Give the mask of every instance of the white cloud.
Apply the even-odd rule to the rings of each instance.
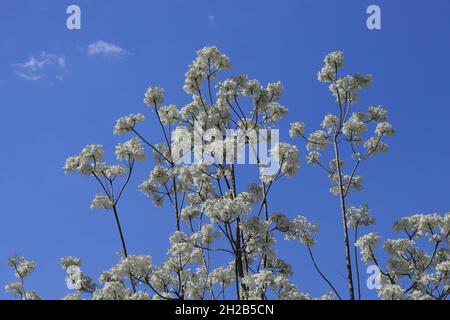
[[[66,67],[65,57],[62,55],[50,54],[43,51],[37,56],[31,55],[27,61],[20,63],[13,64],[14,70],[17,76],[24,79],[32,81],[40,80],[48,77],[55,78],[59,80],[63,80]]]
[[[210,14],[209,13],[208,18],[211,23],[214,23],[216,18],[215,17],[214,15]]]
[[[95,42],[88,45],[87,50],[87,54],[90,56],[94,56],[99,55],[116,57],[125,55],[126,51],[122,48],[114,44],[106,42],[102,40],[99,40]]]

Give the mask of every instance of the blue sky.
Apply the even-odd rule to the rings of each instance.
[[[362,93],[359,108],[381,104],[387,108],[398,135],[390,140],[391,151],[364,164],[365,190],[351,197],[351,204],[368,203],[379,223],[373,229],[388,237],[395,237],[390,227],[395,219],[403,215],[449,211],[450,153],[448,127],[450,100],[448,93],[450,66],[450,2],[445,0],[417,1],[348,0],[220,1],[195,0],[139,1],[98,0],[94,1],[6,0],[0,2],[0,133],[3,145],[0,160],[0,285],[14,279],[6,264],[7,257],[14,253],[34,259],[39,267],[26,285],[47,298],[59,298],[68,293],[59,260],[63,255],[74,255],[84,259],[84,270],[94,277],[117,261],[120,246],[112,216],[105,212],[90,211],[89,202],[98,190],[93,180],[78,176],[66,176],[62,169],[66,157],[77,153],[85,144],[102,143],[112,159],[115,144],[120,140],[112,134],[114,122],[119,116],[147,111],[142,102],[144,90],[151,84],[166,88],[166,101],[182,105],[190,100],[182,89],[184,74],[198,49],[206,45],[216,45],[232,59],[234,74],[246,73],[264,83],[281,80],[285,89],[281,103],[289,108],[289,115],[281,124],[281,136],[286,140],[288,123],[301,119],[311,129],[316,129],[324,115],[336,107],[326,87],[315,79],[323,58],[329,51],[340,50],[346,54],[346,72],[372,73],[374,84]],[[292,217],[301,213],[320,224],[319,244],[315,250],[318,262],[343,293],[346,287],[341,225],[337,199],[328,194],[329,182],[319,169],[302,164],[299,174],[293,179],[286,179],[273,190],[271,208]],[[169,209],[158,209],[135,188],[150,171],[151,163],[140,164],[120,210],[130,252],[151,254],[157,264],[163,260],[168,244],[168,236],[175,226]],[[302,291],[318,296],[328,290],[313,270],[304,248],[299,244],[282,242],[279,247],[279,254],[294,265],[294,281]],[[65,28],[66,9],[69,4],[78,4],[82,11],[82,30],[70,31]],[[366,7],[377,3],[382,9],[382,30],[371,31],[366,28]],[[114,54],[96,54],[88,46],[99,41],[115,45]],[[156,140],[160,138],[149,120],[146,134]],[[365,297],[374,297],[374,292],[365,291]],[[0,299],[9,297],[0,289]]]

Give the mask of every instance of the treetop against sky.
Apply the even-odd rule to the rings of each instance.
[[[2,157],[1,191],[3,196],[0,208],[4,222],[0,232],[0,282],[8,286],[0,298],[122,298],[126,299],[319,298],[446,299],[449,285],[447,181],[450,177],[448,163],[450,149],[446,147],[448,103],[445,87],[450,49],[447,1],[436,1],[432,7],[424,1],[410,2],[321,1],[247,2],[224,7],[218,2],[155,1],[124,6],[120,1],[51,2],[43,1],[4,1],[0,6],[0,30],[15,30],[2,33],[0,44],[0,106],[4,122],[1,128],[8,156]],[[235,143],[246,146],[244,159],[231,151]],[[185,162],[188,151],[192,151],[191,163]],[[204,154],[203,162],[193,155]]]

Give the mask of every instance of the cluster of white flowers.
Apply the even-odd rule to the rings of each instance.
[[[364,147],[367,149],[367,153],[373,155],[374,155],[382,153],[386,153],[388,149],[388,145],[386,143],[382,142],[380,138],[378,137],[371,137],[364,143]]]
[[[347,209],[347,221],[350,228],[356,228],[359,226],[367,226],[371,225],[375,223],[375,218],[371,217],[370,214],[370,210],[367,204],[365,204],[358,207],[356,207],[352,206]]]
[[[270,287],[274,287],[275,281],[275,276],[272,271],[266,269],[254,274],[250,274],[242,278],[242,282],[248,289],[248,298],[252,300],[256,299],[260,299],[264,294],[265,290]]]
[[[309,151],[306,157],[306,159],[307,163],[313,165],[317,165],[319,163],[319,159],[321,155],[318,151],[312,150],[314,151]]]
[[[78,293],[70,293],[68,294],[62,298],[62,300],[73,301],[83,300],[82,296]]]
[[[279,161],[281,167],[280,168],[281,172],[287,176],[290,177],[294,176],[297,172],[299,168],[299,152],[296,146],[286,143],[279,143],[272,148],[271,152],[271,156],[275,159]]]
[[[234,199],[231,197],[226,197],[215,199],[207,199],[204,204],[204,211],[208,217],[215,220],[223,222],[228,222],[232,221],[249,213],[252,207],[251,208],[252,201],[251,197],[246,191],[237,195]]]
[[[290,220],[283,214],[279,213],[275,213],[270,216],[270,221],[275,224],[275,227],[282,232],[286,232],[288,231],[291,224]]]
[[[197,94],[204,80],[209,76],[217,71],[222,70],[229,69],[231,66],[231,62],[229,58],[224,54],[219,51],[217,47],[212,46],[208,47],[205,47],[197,51],[197,59],[190,65],[185,77],[184,90],[188,93]]]
[[[409,239],[388,239],[383,243],[383,248],[388,254],[393,255],[401,255],[408,252],[411,252],[415,242]]]
[[[114,134],[117,135],[121,135],[129,132],[135,128],[135,125],[145,120],[145,116],[142,114],[130,114],[130,115],[123,117],[119,118],[116,122],[116,124],[114,130]]]
[[[356,74],[352,76],[346,76],[342,78],[338,79],[330,85],[330,90],[336,98],[336,101],[342,103],[344,102],[349,103],[355,103],[358,99],[358,90],[364,88],[368,87],[371,83],[372,79],[371,75],[364,75]]]
[[[290,137],[292,138],[296,137],[301,136],[304,134],[305,126],[303,122],[298,121],[296,122],[291,124],[290,130],[289,133]]]
[[[314,150],[326,149],[328,145],[328,138],[327,134],[323,131],[319,130],[314,132],[309,135],[308,140],[307,148],[309,151]]]
[[[131,294],[131,292],[125,285],[122,281],[113,281],[104,283],[103,287],[95,290],[93,294],[93,300],[126,300]]]
[[[362,258],[364,262],[368,262],[373,261],[373,256],[374,250],[378,243],[380,239],[379,235],[375,233],[370,233],[361,237],[357,240],[355,244],[360,250]]]
[[[12,282],[14,283],[9,283],[6,285],[5,286],[5,291],[16,297],[20,296],[23,297],[25,293],[25,289],[22,283],[18,282]]]
[[[339,125],[339,120],[336,115],[331,114],[327,114],[321,124],[322,127],[328,131],[328,134],[334,133],[338,127]]]
[[[245,276],[242,280],[246,287],[246,299],[256,300],[263,299],[267,299],[266,293],[268,289],[272,289],[276,294],[276,298],[284,300],[315,300],[310,296],[299,292],[295,285],[291,283],[285,274],[276,274],[270,270],[264,269],[257,273]],[[332,294],[328,294],[321,297],[322,300],[331,300],[336,298]]]
[[[126,172],[125,168],[121,165],[107,165],[103,163],[103,164],[97,166],[99,170],[95,170],[99,172],[107,178],[113,180],[117,177],[123,176]]]
[[[230,265],[227,267],[219,267],[215,269],[211,272],[211,280],[213,284],[219,284],[223,287],[227,287],[235,281],[235,267],[234,265]]]
[[[20,297],[24,300],[42,300],[42,299],[36,292],[32,290],[30,291],[26,291],[22,283],[18,282],[13,282],[15,283],[10,283],[5,286],[5,291],[11,294],[15,297],[21,296]]]
[[[79,258],[71,256],[62,257],[60,263],[63,269],[67,269],[70,267],[74,266],[81,267],[82,262]]]
[[[368,108],[368,114],[369,120],[378,121],[386,121],[388,114],[388,112],[381,106],[374,106]]]
[[[378,292],[380,298],[384,300],[403,300],[404,298],[403,288],[401,286],[394,284],[382,284]]]
[[[129,140],[124,143],[119,143],[116,147],[116,151],[115,153],[118,160],[131,160],[129,159],[138,160],[145,160],[146,156],[145,150],[144,149],[139,139],[138,138],[134,138],[130,140]]]
[[[402,218],[395,222],[393,226],[395,230],[406,234],[406,238],[388,239],[383,243],[383,248],[388,256],[386,266],[382,274],[382,283],[378,291],[379,297],[388,300],[411,299],[418,300],[445,299],[450,291],[450,259],[449,242],[450,229],[448,223],[450,212],[442,216],[434,214],[425,215],[421,214]],[[374,262],[378,264],[378,260],[375,255],[375,246],[381,237],[369,234],[360,238],[357,243],[361,251],[361,256],[365,262]],[[433,251],[429,253],[419,247],[422,237],[427,237],[433,244]]]
[[[352,190],[359,191],[361,191],[363,188],[362,184],[363,180],[362,176],[354,175],[355,176],[347,175],[343,175],[342,178],[343,189],[348,191],[346,192],[348,192]],[[339,183],[338,174],[335,170],[330,176],[330,178],[334,184],[330,189],[330,191],[332,194],[337,196],[341,194],[341,188]]]
[[[162,204],[165,196],[167,195],[167,185],[169,181],[173,182],[175,178],[175,186],[178,191],[183,192],[190,190],[191,186],[195,186],[199,188],[199,193],[203,196],[209,195],[212,188],[211,184],[209,180],[211,178],[204,172],[206,163],[196,164],[197,165],[188,166],[170,167],[168,168],[158,165],[154,168],[150,174],[149,178],[139,185],[140,190],[149,197],[153,198],[155,204]]]
[[[201,227],[199,231],[195,232],[190,236],[189,241],[190,242],[192,243],[194,247],[198,247],[202,248],[204,247],[208,247],[212,245],[215,239],[219,238],[222,234],[220,232],[216,232],[213,224],[206,224]]]
[[[24,280],[30,276],[34,271],[36,267],[36,263],[32,260],[28,260],[23,257],[13,256],[8,259],[8,264],[14,271],[16,278],[20,279],[20,281],[9,283],[5,286],[5,291],[11,294],[15,297],[19,297],[23,300],[41,300],[41,298],[35,291],[31,290],[26,290],[24,283]]]
[[[83,149],[80,154],[80,156],[81,160],[86,162],[92,160],[97,162],[101,162],[104,158],[104,154],[103,145],[94,144],[93,145],[89,145],[84,148]]]
[[[170,104],[170,105],[159,108],[158,111],[159,115],[161,119],[162,123],[167,125],[169,124],[173,124],[179,121],[180,119],[180,115],[176,105],[172,104]]]
[[[243,234],[243,238],[246,244],[246,248],[253,254],[260,254],[268,256],[273,256],[273,246],[275,242],[273,235],[269,231],[269,221],[261,220],[256,217],[252,217],[242,222],[241,226]]]
[[[181,218],[185,221],[191,221],[197,217],[200,213],[200,209],[194,206],[190,205],[189,206],[185,206],[181,211]]]
[[[13,256],[8,259],[8,266],[14,268],[15,272],[15,276],[20,279],[23,279],[28,277],[35,270],[36,264],[33,260],[28,260],[23,257]]]
[[[123,259],[116,265],[111,269],[111,273],[119,277],[132,277],[140,281],[144,281],[149,278],[152,272],[152,258],[147,255],[130,255]]]
[[[382,122],[378,123],[376,128],[375,131],[378,136],[393,136],[395,133],[395,131],[390,123],[383,121],[385,122]]]
[[[282,94],[283,87],[281,82],[270,83],[265,87],[261,86],[257,80],[249,80],[244,74],[243,75],[228,79],[219,84],[219,90],[217,94],[218,97],[217,104],[221,109],[226,107],[225,115],[229,114],[229,108],[234,109],[233,112],[237,113],[232,104],[233,101],[237,103],[237,100],[240,95],[252,98],[254,106],[250,113],[257,119],[261,115],[266,123],[273,123],[280,120],[287,114],[288,110],[278,102]],[[246,119],[245,115],[241,113],[238,117],[240,125],[244,124],[244,127],[248,128],[250,123],[252,128],[257,127],[256,123],[258,122],[253,119]],[[237,106],[238,110],[240,107],[238,104]],[[258,124],[263,124],[262,122]]]
[[[450,288],[450,260],[446,260],[441,262],[436,265],[436,272],[440,279],[442,279],[443,282],[445,287]]]
[[[406,230],[409,235],[417,237],[422,236],[431,236],[429,240],[436,240],[438,239],[431,237],[437,233],[431,231],[435,229],[439,229],[441,234],[444,235],[450,231],[450,213],[446,213],[443,217],[435,213],[433,214],[420,214],[404,217],[400,219],[394,223],[394,230],[399,231],[404,231]]]
[[[91,202],[91,209],[104,209],[109,210],[113,209],[114,203],[114,201],[110,199],[110,197],[106,195],[102,194],[97,194]]]
[[[151,87],[153,86],[149,87],[145,94],[144,101],[145,105],[151,106],[163,104],[164,100],[164,89],[157,87]]]
[[[361,134],[367,130],[367,127],[364,121],[365,115],[359,112],[356,112],[352,114],[352,116],[343,125],[342,131],[345,135],[350,136],[356,141],[360,141],[361,139]]]
[[[314,223],[309,222],[306,217],[302,216],[298,216],[291,222],[287,231],[285,234],[285,240],[296,240],[305,245],[310,246],[314,245],[315,243],[314,235],[318,232],[318,225]]]
[[[324,65],[322,69],[318,72],[317,76],[319,81],[324,82],[332,82],[336,80],[336,70],[344,65],[344,56],[342,52],[336,51],[327,55],[324,59]]]
[[[65,163],[64,169],[66,173],[74,173],[78,172],[84,175],[90,175],[95,169],[95,165],[102,162],[104,157],[104,150],[102,145],[94,144],[85,147],[78,156],[73,156],[68,158]]]

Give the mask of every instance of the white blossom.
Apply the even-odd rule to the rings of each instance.
[[[131,293],[129,289],[125,287],[125,285],[121,282],[113,281],[115,282],[108,282],[104,284],[103,288],[99,288],[94,291],[93,296],[93,300],[124,300],[131,295]]]
[[[109,196],[102,194],[97,194],[93,200],[91,202],[91,209],[104,209],[109,210],[113,209],[114,203],[110,198]]]
[[[322,127],[326,129],[327,129],[329,134],[335,131],[339,124],[339,120],[336,115],[331,114],[327,114],[321,124]]]
[[[299,121],[298,122],[292,123],[290,129],[289,134],[291,138],[297,137],[298,136],[302,136],[304,133],[305,128],[304,123],[303,123]]]
[[[404,295],[402,287],[396,284],[383,284],[379,290],[378,293],[379,297],[383,299],[384,300],[402,300],[404,299]]]
[[[232,221],[237,218],[246,215],[251,209],[251,197],[246,196],[246,193],[239,193],[235,199],[228,197],[216,199],[207,199],[204,204],[204,213],[212,219],[225,222],[226,221]]]
[[[371,225],[375,223],[375,219],[374,218],[370,216],[370,211],[368,205],[361,205],[360,207],[356,207],[352,206],[347,209],[347,219],[349,227],[354,228],[358,226],[367,226]]]
[[[271,156],[275,159],[279,161],[281,166],[281,172],[290,177],[295,175],[299,168],[299,155],[297,147],[286,143],[280,143],[273,147],[271,151]]]
[[[352,76],[346,76],[342,78],[338,79],[330,85],[330,90],[336,98],[337,101],[342,103],[344,102],[355,103],[358,99],[358,90],[369,86],[372,80],[371,75],[365,75],[355,74]]]
[[[368,154],[373,155],[379,154],[382,153],[386,153],[388,149],[388,145],[385,143],[381,141],[380,137],[370,137],[364,144],[364,146],[367,150]]]
[[[160,118],[162,123],[167,125],[172,124],[173,124],[179,121],[180,117],[179,112],[175,104],[170,104],[170,105],[159,108],[158,111]]]
[[[386,251],[388,253],[392,255],[401,255],[405,253],[406,252],[411,251],[414,245],[414,241],[407,239],[398,239],[392,240],[394,239],[387,239],[383,245],[383,247]]]
[[[287,231],[285,234],[285,240],[296,240],[305,245],[310,246],[314,245],[315,243],[314,235],[318,232],[318,225],[314,223],[309,222],[304,216],[299,216],[291,222]]]
[[[231,65],[230,59],[224,54],[219,51],[217,47],[212,46],[208,47],[205,47],[197,51],[197,59],[190,65],[185,77],[184,90],[188,93],[197,94],[202,82],[211,74],[217,70],[229,69]]]
[[[359,248],[361,253],[362,259],[365,262],[373,261],[373,257],[374,249],[378,243],[380,238],[380,236],[375,233],[370,233],[361,237],[356,241],[355,245]]]
[[[319,152],[314,150],[315,151],[309,151],[307,156],[306,157],[306,158],[308,164],[317,165],[319,162],[320,154]]]
[[[200,214],[200,210],[197,208],[193,206],[186,206],[182,209],[181,214],[181,218],[186,221],[189,221],[194,219]]]
[[[220,286],[226,287],[235,281],[235,269],[233,265],[226,267],[219,267],[213,270],[211,274],[211,279],[212,283],[216,283],[222,285]]]
[[[343,53],[339,51],[335,51],[327,55],[324,59],[324,65],[322,69],[318,72],[317,76],[319,81],[326,82],[331,82],[335,80],[336,78],[336,69],[343,66],[344,64],[344,57]]]
[[[116,147],[116,156],[118,160],[127,160],[131,159],[136,160],[145,160],[146,156],[146,154],[142,145],[139,139],[138,138],[134,138],[130,140],[129,140],[122,144],[119,143]]]
[[[379,121],[386,121],[388,114],[388,112],[381,106],[377,106],[373,107],[369,107],[368,110],[368,115],[370,120]]]
[[[146,292],[139,291],[135,293],[131,293],[127,298],[126,296],[125,300],[136,300],[138,301],[149,300],[149,294]]]
[[[164,100],[164,89],[157,87],[149,87],[145,94],[144,101],[145,105],[151,106],[163,104]]]
[[[28,260],[23,257],[15,256],[8,258],[8,265],[13,268],[14,268],[15,272],[15,276],[20,279],[22,279],[26,278],[34,272],[36,265],[36,263],[32,260]]]
[[[131,275],[137,279],[143,281],[149,278],[152,272],[152,258],[147,255],[130,255],[123,259],[116,265],[112,269],[112,274],[123,277],[129,277],[131,273]]]
[[[42,299],[36,292],[32,290],[33,291],[27,291],[24,296],[24,300],[42,300]]]
[[[307,149],[310,151],[315,150],[326,149],[328,145],[328,143],[327,139],[328,139],[327,135],[324,131],[320,130],[318,130],[309,135],[308,139],[309,143],[307,145]]]
[[[145,116],[142,114],[130,114],[130,115],[123,117],[119,118],[116,122],[115,128],[114,129],[114,133],[115,135],[119,135],[127,133],[131,131],[135,128],[135,125],[145,120]]]
[[[395,131],[390,123],[383,121],[385,122],[380,122],[377,126],[375,130],[375,133],[379,136],[393,136],[395,133]]]
[[[94,144],[93,145],[89,145],[84,148],[83,149],[80,154],[80,160],[83,162],[91,161],[92,160],[98,162],[96,163],[103,161],[104,155],[104,150],[102,145]]]
[[[64,298],[63,296],[62,300],[83,300],[83,299],[79,293],[71,293],[67,294]]]
[[[343,126],[342,131],[345,135],[350,136],[354,136],[355,140],[359,140],[360,135],[367,130],[367,127],[365,123],[364,124],[364,119],[361,113],[353,113],[349,120],[344,123]]]
[[[60,264],[63,269],[67,269],[72,266],[76,266],[80,267],[82,263],[82,262],[79,258],[71,256],[68,256],[61,258]]]
[[[5,291],[11,294],[15,297],[19,296],[23,296],[25,293],[25,289],[22,283],[18,282],[12,282],[14,283],[10,283],[5,286]]]
[[[270,215],[270,221],[275,224],[276,228],[282,232],[286,232],[288,231],[291,224],[289,219],[283,214],[277,213]]]

